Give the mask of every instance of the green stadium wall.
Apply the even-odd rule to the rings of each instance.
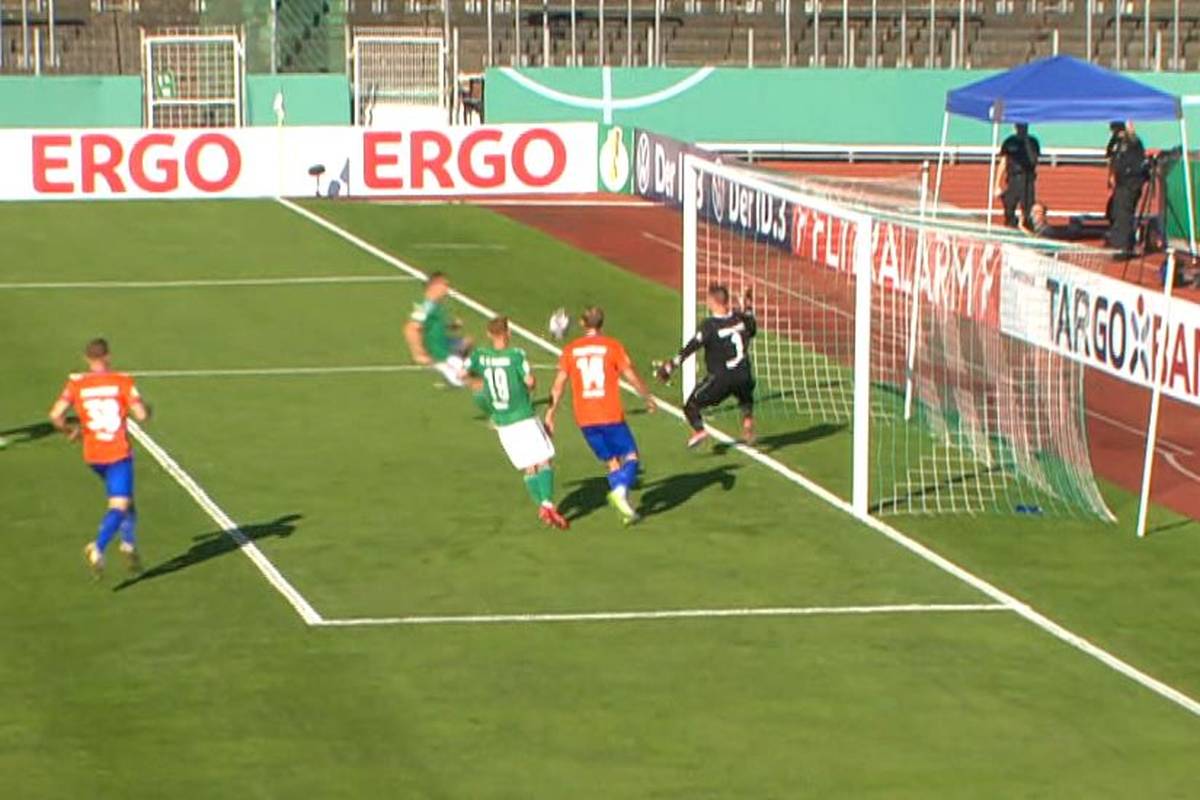
[[[489,123],[551,121],[590,121],[645,128],[691,142],[764,142],[935,145],[939,139],[946,91],[996,73],[989,71],[945,70],[776,69],[596,68],[493,68],[486,74],[485,117]],[[1045,146],[1100,146],[1108,139],[1106,125],[1045,125],[1035,131]],[[1200,90],[1200,79],[1194,74],[1162,73],[1130,73],[1134,77],[1176,95]],[[991,127],[973,120],[952,120],[950,141],[961,144],[988,144]],[[1147,124],[1138,127],[1149,146],[1173,146],[1179,140],[1175,125]],[[1189,123],[1200,137],[1200,108],[1189,114]]]
[[[137,76],[119,76],[0,77],[0,128],[60,128],[140,127],[143,123],[142,79]],[[278,75],[248,75],[246,83],[246,118],[249,125],[275,125],[273,103],[276,91],[284,91],[288,125],[349,125],[351,120],[351,101],[349,85],[344,75],[337,74],[282,74]]]
[[[315,75],[278,74],[274,75],[248,75],[246,83],[246,117],[249,125],[276,125],[273,105],[276,92],[283,90],[286,110],[286,125],[351,125],[351,97],[349,84],[345,76],[339,74]]]
[[[105,76],[23,77],[0,77],[0,127],[40,128],[45,127],[137,127],[142,125],[142,84],[140,76]]]

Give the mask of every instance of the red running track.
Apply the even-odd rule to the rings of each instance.
[[[536,204],[493,206],[497,212],[536,228],[642,276],[679,290],[681,282],[682,219],[677,211],[657,205],[604,207]],[[1097,474],[1136,493],[1140,486],[1150,392],[1089,368],[1085,391],[1092,463]],[[1180,513],[1200,520],[1200,409],[1164,398],[1161,416],[1152,499]],[[1061,182],[1071,182],[1076,169],[1099,171],[1099,188],[1103,191],[1103,172],[1092,168],[1059,168],[1050,181],[1044,171],[1041,184],[1068,199],[1074,187],[1053,188]],[[954,177],[955,192],[964,191],[978,165],[968,165]],[[895,174],[895,165],[861,165],[864,170],[890,166]],[[1120,520],[1120,525],[1132,525],[1132,520]],[[977,186],[986,183],[986,165],[984,177]]]

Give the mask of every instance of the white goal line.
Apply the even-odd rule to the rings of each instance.
[[[202,287],[235,287],[346,284],[373,283],[401,283],[414,282],[415,278],[405,275],[334,275],[330,276],[239,278],[217,279],[159,280],[129,281],[33,282],[0,283],[0,291],[15,290],[147,289],[197,288]]]
[[[1078,650],[1114,671],[1195,715],[1200,717],[1200,701],[1157,679],[1046,616],[1029,605],[885,522],[868,514],[860,514],[849,503],[816,482],[756,448],[744,445],[722,431],[706,425],[714,439],[745,455],[865,525],[915,556],[949,574],[1017,614],[1056,639]],[[425,279],[425,273],[316,213],[284,198],[277,198],[280,204],[338,237],[414,278]],[[561,355],[561,349],[529,329],[514,323],[511,327],[514,333],[556,355]],[[462,304],[487,317],[497,315],[493,309],[458,291],[450,294]],[[684,415],[678,407],[660,400],[658,405],[665,412],[682,420]]]
[[[986,612],[994,611],[1011,612],[1009,608],[1000,603],[986,604],[905,604],[837,606],[724,608],[594,612],[445,615],[366,618],[324,619],[313,624],[319,627],[350,627],[543,623],[651,621],[660,620],[762,617],[792,617],[897,614]]]

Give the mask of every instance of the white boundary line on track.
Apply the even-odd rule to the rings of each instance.
[[[322,617],[262,552],[253,541],[246,537],[239,527],[168,453],[134,421],[130,420],[128,426],[133,437],[146,451],[193,499],[222,530],[225,534],[229,535],[271,585],[285,598],[306,624],[311,626],[321,623]]]
[[[526,198],[499,198],[491,199],[485,196],[470,198],[444,198],[440,199],[420,198],[404,199],[400,198],[384,199],[371,199],[356,201],[372,205],[419,206],[452,206],[511,207],[534,207],[597,208],[638,208],[653,209],[661,207],[652,201],[636,199],[622,200],[545,198],[540,200],[535,194]]]
[[[782,617],[971,612],[1010,612],[1009,608],[1000,604],[895,604],[885,605],[726,608],[597,612],[470,615],[418,616],[371,618],[326,619],[315,624],[322,627],[362,627],[400,625],[503,624],[524,623],[645,621],[681,619],[743,618],[748,617]]]
[[[849,503],[805,476],[758,450],[740,443],[723,432],[708,426],[713,438],[729,446],[801,487],[917,556],[1015,612],[1050,635],[1090,656],[1116,672],[1150,690],[1195,715],[1200,717],[1200,702],[1177,689],[1149,675],[1081,636],[1071,631],[1020,600],[875,517],[857,514]],[[319,215],[287,199],[278,198],[280,204],[355,246],[413,277],[425,279],[425,273]],[[562,354],[560,348],[528,329],[514,323],[511,330],[529,341],[556,355]],[[489,318],[497,313],[485,305],[457,291],[451,291],[452,296],[462,304]],[[660,409],[682,420],[682,411],[673,405],[660,401]]]
[[[0,283],[0,290],[58,290],[81,289],[153,289],[178,288],[270,286],[413,282],[412,276],[366,275],[345,275],[339,276],[210,279],[149,281],[101,281],[77,282]]]

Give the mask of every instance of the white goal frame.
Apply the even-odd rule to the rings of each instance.
[[[778,197],[790,197],[802,205],[823,210],[857,226],[868,235],[855,236],[856,249],[853,255],[855,282],[855,304],[852,434],[852,489],[851,504],[855,512],[867,517],[869,508],[870,422],[871,400],[871,323],[872,301],[871,258],[871,220],[867,215],[842,208],[820,198],[805,196],[747,173],[686,153],[683,162],[683,254],[682,299],[682,343],[686,344],[694,335],[698,324],[697,311],[700,299],[697,292],[698,260],[697,245],[700,203],[711,202],[710,198],[699,198],[700,176],[704,172],[711,177],[706,188],[711,187],[713,177],[744,187],[756,189]],[[686,360],[681,368],[682,400],[686,400],[696,386],[696,358]],[[866,280],[856,278],[866,275]]]
[[[241,32],[177,31],[149,33],[143,30],[141,45],[145,127],[155,128],[240,127],[244,125],[245,52]],[[164,88],[169,80],[169,94]]]
[[[382,31],[354,32],[349,55],[352,62],[353,122],[354,126],[368,126],[374,123],[376,110],[389,109],[403,114],[407,109],[417,115],[437,116],[440,122],[449,123],[451,110],[447,76],[448,50],[446,41],[441,36]],[[433,68],[421,69],[427,58],[433,62]],[[406,57],[415,59],[415,65],[402,63]],[[395,69],[385,71],[376,70],[382,64]]]

